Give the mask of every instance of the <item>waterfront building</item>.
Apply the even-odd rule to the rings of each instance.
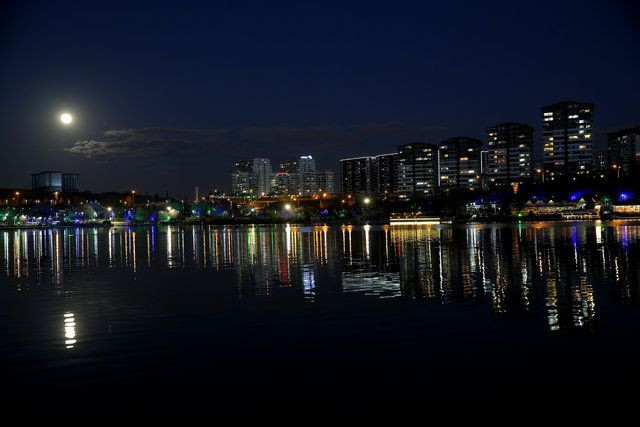
[[[489,150],[481,150],[480,159],[481,163],[480,164],[481,188],[488,188],[489,178]]]
[[[305,156],[301,156],[298,161],[298,193],[301,195],[310,195],[316,193],[318,189],[318,181],[316,173],[316,166],[315,159],[310,155]]]
[[[397,153],[389,153],[377,155],[344,159],[340,160],[340,172],[341,190],[342,194],[365,195],[392,195],[396,193],[397,159]]]
[[[413,142],[408,144],[402,145],[397,148],[397,155],[395,176],[395,191],[399,196],[403,198],[420,195],[433,194],[434,190],[438,185],[438,149],[437,145],[420,142]]]
[[[461,188],[474,189],[479,188],[480,184],[481,162],[481,152],[482,142],[478,139],[466,137],[454,137],[442,141],[439,148],[439,168],[440,186],[444,188]]]
[[[382,154],[371,157],[371,190],[372,194],[380,196],[393,195],[396,193],[396,178],[397,174],[396,169],[398,156],[397,153],[389,153],[387,154]]]
[[[252,188],[254,188],[257,195],[261,197],[268,195],[270,192],[270,186],[272,170],[270,160],[265,158],[256,158],[253,159],[251,175],[252,179]]]
[[[247,160],[238,160],[235,164],[235,171],[231,174],[232,182],[232,195],[250,195],[258,197],[285,195],[302,195],[309,196],[320,191],[330,193],[334,191],[333,170],[317,171],[315,161],[311,156],[302,156],[297,160],[284,161],[279,164],[279,171],[275,173],[272,172],[270,159],[258,158]]]
[[[78,192],[79,188],[78,184],[79,174],[71,173],[65,173],[58,171],[45,171],[39,173],[31,174],[32,186],[32,191],[40,191],[54,193],[54,192],[73,193]]]
[[[341,192],[342,194],[365,195],[372,195],[371,168],[371,157],[367,156],[368,157],[359,157],[344,159],[340,159],[340,176]]]
[[[594,176],[600,179],[603,179],[607,177],[609,172],[609,155],[607,151],[599,151],[594,153]]]
[[[289,173],[280,171],[271,175],[271,195],[298,195],[298,177],[297,173]]]
[[[269,194],[271,181],[271,165],[269,159],[261,158],[257,158],[249,160],[238,160],[235,164],[235,169],[232,174],[232,193],[235,195],[246,195],[251,194],[257,196],[263,196]]]
[[[78,182],[79,178],[79,174],[75,173],[62,173],[62,193],[74,193],[79,191],[79,187]]]
[[[594,104],[570,101],[566,101],[542,107],[542,123],[543,163],[547,181],[570,180],[575,180],[588,177],[592,172],[593,166],[592,148],[593,124],[593,116]]]
[[[533,138],[533,128],[526,124],[509,122],[500,124],[487,128],[488,151],[487,160],[488,178],[493,185],[504,186],[516,183],[520,184],[532,182]]]
[[[323,193],[334,194],[334,172],[330,170],[326,170],[324,171],[318,171],[316,175],[317,175],[317,179],[318,191]]]
[[[629,175],[634,167],[640,165],[640,127],[635,127],[621,130],[607,134],[609,162],[612,168],[619,169],[620,175]]]

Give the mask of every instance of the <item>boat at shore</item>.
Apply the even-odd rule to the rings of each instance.
[[[429,215],[425,215],[421,212],[409,212],[407,213],[392,213],[390,216],[389,223],[392,225],[425,225],[446,224],[450,224],[453,222],[449,219],[447,219],[436,216]]]

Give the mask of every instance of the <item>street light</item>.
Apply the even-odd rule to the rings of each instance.
[[[285,210],[289,210],[291,209],[291,205],[289,204],[285,204]]]
[[[371,201],[370,198],[366,197],[365,199],[364,197],[364,202],[367,206]]]
[[[546,182],[545,181],[545,173],[544,169],[538,168],[537,170],[536,168],[536,173],[541,174],[542,179],[542,183]]]
[[[132,196],[132,206],[136,205],[135,204],[135,190],[131,190]]]
[[[620,169],[621,169],[619,165],[615,164],[614,165],[613,163],[612,168],[617,171],[617,179],[621,178],[620,177]]]

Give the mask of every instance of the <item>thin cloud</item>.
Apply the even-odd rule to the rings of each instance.
[[[89,157],[136,157],[159,158],[198,154],[239,155],[246,157],[254,157],[267,154],[272,150],[293,144],[300,151],[316,150],[333,150],[342,151],[359,147],[366,148],[368,143],[374,142],[387,141],[393,146],[415,140],[425,139],[431,133],[446,130],[442,127],[406,124],[400,123],[373,123],[364,125],[336,126],[288,127],[284,126],[262,127],[248,127],[233,131],[225,129],[194,129],[160,128],[123,129],[106,131],[101,137],[77,141],[65,151]]]
[[[141,129],[130,129],[108,130],[99,138],[79,140],[65,150],[69,152],[90,157],[108,156],[155,157],[168,157],[196,153],[201,151],[214,149],[216,145],[226,143],[226,137],[227,131],[222,129],[184,129],[162,128],[143,128]]]

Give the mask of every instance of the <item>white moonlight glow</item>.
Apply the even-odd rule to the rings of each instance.
[[[68,125],[72,123],[73,119],[73,117],[68,113],[64,113],[60,115],[60,120],[64,125]]]

